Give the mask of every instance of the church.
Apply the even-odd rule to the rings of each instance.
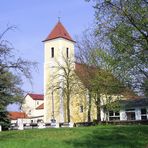
[[[24,97],[24,101],[21,110],[25,113],[32,123],[36,123],[41,120],[45,123],[51,123],[52,121],[56,121],[56,123],[70,122],[74,123],[79,122],[88,122],[88,103],[89,99],[88,92],[81,78],[84,77],[84,65],[76,62],[75,59],[75,42],[70,35],[63,25],[59,20],[45,40],[43,40],[44,48],[44,94],[28,94]],[[96,119],[96,108],[92,107],[90,115],[92,121]]]
[[[81,122],[93,121],[97,119],[97,108],[94,101],[91,101],[91,110],[89,107],[90,102],[88,89],[87,85],[90,85],[83,79],[90,79],[85,70],[85,65],[76,62],[75,57],[75,42],[70,35],[63,25],[59,20],[52,30],[43,42],[44,46],[44,95],[40,94],[27,94],[24,99],[24,103],[22,106],[22,110],[28,118],[27,122],[36,123],[39,121],[43,121],[45,123],[50,123],[53,121],[57,123],[72,122],[72,123]],[[104,108],[104,101],[105,99],[102,95],[100,102],[100,117],[101,121],[108,121],[117,120],[121,121],[130,120],[148,120],[148,102],[146,98],[137,96],[122,96],[120,103],[121,108],[117,111],[110,111],[106,112]],[[92,68],[89,70],[93,72]],[[90,118],[88,120],[88,113]],[[114,96],[115,100],[117,96]]]
[[[81,82],[79,77],[76,73],[82,68],[82,65],[75,62],[75,52],[74,45],[75,47],[75,42],[70,35],[63,25],[60,21],[58,21],[54,28],[43,42],[44,44],[44,99],[44,122],[48,122],[52,119],[57,121],[58,122],[83,122],[87,121],[87,114],[86,116],[87,109],[87,105],[88,95],[86,90]],[[69,96],[68,101],[66,97],[69,92]],[[69,100],[69,108],[67,108],[67,103]],[[70,119],[68,119],[68,116],[67,112],[69,112]],[[65,85],[69,87],[70,88],[65,89]],[[92,118],[95,118],[94,114],[92,114]],[[73,89],[68,92],[65,92],[69,90],[67,89]],[[67,75],[69,71],[69,76],[67,76]],[[68,79],[70,81],[67,83]]]

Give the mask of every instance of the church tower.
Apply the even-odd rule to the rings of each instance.
[[[60,89],[58,90],[54,90],[53,86],[52,86],[55,81],[60,83],[60,77],[58,77],[54,76],[58,73],[60,73],[60,71],[55,70],[55,68],[57,64],[58,63],[62,64],[63,62],[63,56],[66,57],[73,57],[74,59],[74,44],[75,42],[71,37],[65,28],[59,20],[51,32],[43,42],[44,42],[44,122],[51,122],[52,119],[54,119],[58,122],[64,122],[64,115],[63,102],[62,93]]]

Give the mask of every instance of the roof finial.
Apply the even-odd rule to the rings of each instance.
[[[59,23],[61,18],[59,15],[58,18]]]
[[[58,22],[62,21],[61,20],[61,11],[57,12],[59,13],[58,18]]]

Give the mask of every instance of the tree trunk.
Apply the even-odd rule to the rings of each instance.
[[[96,105],[97,111],[97,121],[101,121],[100,112],[100,95],[97,95]]]
[[[70,122],[70,97],[68,95],[67,100],[67,122]]]
[[[91,101],[92,97],[91,99],[91,93],[89,91],[89,95],[88,93],[89,96],[88,100],[89,98],[88,103],[88,122],[91,122]]]

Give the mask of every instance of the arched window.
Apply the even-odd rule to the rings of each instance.
[[[54,58],[54,47],[52,47],[51,50],[51,58]]]

